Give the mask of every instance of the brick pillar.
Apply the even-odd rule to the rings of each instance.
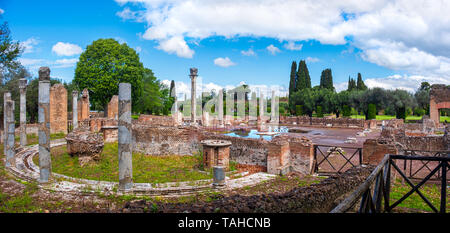
[[[72,93],[72,98],[73,102],[72,107],[72,115],[73,113],[72,120],[73,129],[74,131],[77,127],[78,129],[78,91],[74,90]]]
[[[193,125],[196,125],[196,79],[198,75],[197,74],[198,70],[196,68],[192,68],[190,69],[191,87],[191,121]]]
[[[128,83],[119,83],[119,111],[118,134],[118,141],[119,149],[118,147],[119,159],[119,189],[124,190],[131,189],[133,185],[132,176],[132,133],[131,110],[131,85]]]
[[[11,100],[7,100],[6,103],[5,107],[6,129],[6,136],[5,140],[6,144],[6,167],[16,166],[15,165],[15,157],[14,159],[15,151],[14,145],[15,143],[15,122],[14,118],[15,102]]]
[[[26,125],[26,90],[27,80],[25,79],[21,79],[19,80],[20,98],[20,145],[22,146],[26,146],[27,144]]]
[[[50,69],[47,67],[40,67],[39,72],[39,108],[38,112],[39,132],[38,131],[39,139],[39,155],[40,177],[40,182],[44,183],[48,183],[51,173],[51,168],[50,145]]]

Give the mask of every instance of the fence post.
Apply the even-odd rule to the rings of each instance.
[[[442,172],[441,189],[441,198],[440,209],[440,213],[445,213],[446,211],[446,195],[447,181],[446,176],[447,172],[448,162],[446,161],[442,161]]]
[[[392,160],[389,158],[387,163],[386,178],[386,183],[385,187],[386,191],[385,202],[385,210],[386,212],[390,212],[390,194],[390,190],[391,168],[391,164]]]

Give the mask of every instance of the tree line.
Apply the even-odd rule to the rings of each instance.
[[[300,60],[298,68],[295,61],[292,61],[289,85],[288,115],[302,115],[322,117],[325,114],[336,114],[336,117],[349,117],[352,115],[365,115],[366,119],[374,119],[377,114],[394,115],[398,118],[406,118],[406,116],[413,114],[419,116],[429,114],[429,98],[430,84],[424,81],[414,94],[401,89],[392,90],[388,90],[381,88],[368,88],[363,81],[361,73],[357,73],[357,80],[349,77],[347,89],[336,93],[333,83],[332,70],[329,68],[323,70],[320,79],[320,84],[311,88],[311,80],[307,66],[304,60]]]

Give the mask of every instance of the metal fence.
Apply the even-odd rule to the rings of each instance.
[[[324,145],[314,145],[313,173],[339,173],[344,172],[348,169],[362,164],[362,147],[356,147]]]
[[[450,154],[447,150],[445,154],[441,152],[441,156],[428,156],[406,155],[386,155],[383,159],[367,178],[364,183],[359,186],[355,191],[330,212],[337,213],[350,212],[354,210],[358,201],[360,200],[359,209],[355,212],[362,213],[377,213],[390,212],[412,194],[417,193],[426,204],[435,212],[446,213],[447,182],[448,184],[447,173],[449,168]],[[439,164],[429,171],[427,175],[421,180],[418,183],[414,184],[401,169],[397,166],[396,161],[403,161],[409,161],[411,160],[428,162],[435,161]],[[442,173],[439,180],[441,188],[440,199],[440,207],[435,207],[419,189],[423,185],[434,175],[438,172]],[[390,193],[392,168],[402,177],[412,189],[409,191],[392,204],[390,202]]]

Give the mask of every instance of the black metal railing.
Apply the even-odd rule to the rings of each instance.
[[[355,191],[330,212],[333,213],[340,213],[353,211],[357,202],[361,200],[357,213],[377,213],[390,212],[412,194],[417,193],[426,204],[435,212],[445,213],[446,212],[447,171],[449,168],[450,155],[448,151],[440,156],[422,156],[400,155],[386,155],[383,159],[367,178],[364,183],[359,186]],[[400,160],[433,161],[438,162],[438,165],[429,172],[421,181],[416,184],[414,184],[394,162]],[[440,201],[440,206],[438,207],[434,206],[418,188],[422,187],[437,171],[441,171],[440,182],[441,186]],[[412,189],[392,204],[390,202],[391,174],[391,170],[392,168],[402,177],[411,188]]]
[[[426,172],[430,172],[437,166],[438,162],[434,161],[412,160],[404,160],[403,165],[403,169],[410,179],[422,179],[426,176],[423,175],[428,173]],[[430,151],[420,150],[401,150],[399,151],[402,155],[417,156],[419,155],[422,156],[441,157],[446,155],[449,151],[439,150]],[[441,171],[439,170],[434,174],[430,180],[439,180],[441,176]]]
[[[336,172],[339,173],[343,172],[348,163],[352,167],[354,167],[362,164],[362,147],[354,147],[323,145],[314,145],[314,149],[313,172],[316,173],[332,173]],[[326,162],[332,170],[320,170],[320,166],[325,162]],[[338,155],[338,158],[333,161],[330,161],[330,155]],[[354,160],[355,156],[358,156],[357,161]],[[347,154],[352,154],[349,156],[345,155]],[[319,158],[319,154],[321,157],[323,158]]]

